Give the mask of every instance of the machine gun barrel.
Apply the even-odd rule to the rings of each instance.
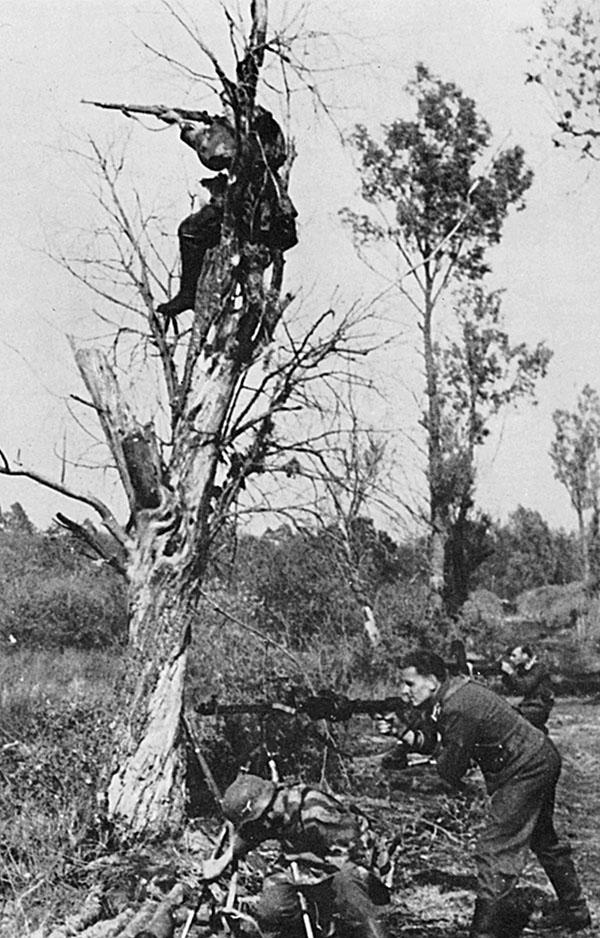
[[[217,701],[212,700],[194,706],[194,710],[196,714],[204,716],[226,716],[240,714],[256,714],[261,715],[280,712],[290,715],[296,715],[298,711],[297,708],[278,702],[268,702],[268,701],[252,703],[228,704],[221,704]]]
[[[502,672],[501,666],[501,662],[498,660],[491,662],[484,662],[478,663],[474,662],[471,664],[474,674],[479,675],[485,678],[496,676],[501,676]]]

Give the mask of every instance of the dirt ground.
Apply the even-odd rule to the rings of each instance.
[[[379,772],[373,775],[374,792],[380,797],[363,797],[359,803],[388,830],[401,835],[401,843],[396,862],[394,897],[388,920],[391,935],[419,938],[448,938],[466,933],[473,904],[474,872],[473,851],[477,833],[485,815],[485,801],[480,778],[476,775],[469,779],[465,793],[456,800],[445,794],[430,768],[415,769],[391,777],[388,791],[382,790]],[[562,700],[557,703],[550,724],[550,733],[563,757],[563,769],[557,802],[557,820],[559,828],[572,844],[575,861],[591,907],[594,927],[582,933],[585,937],[600,934],[600,702]],[[551,905],[552,894],[548,881],[532,856],[524,871],[520,886],[537,909],[546,909]],[[555,938],[568,932],[544,932]]]

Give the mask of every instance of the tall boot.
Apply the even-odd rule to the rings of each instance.
[[[179,292],[170,300],[157,306],[157,311],[163,315],[168,322],[172,320],[175,325],[175,317],[185,310],[193,309],[195,304],[196,287],[202,266],[203,260],[207,245],[203,240],[185,235],[179,237],[181,264],[181,275]]]
[[[554,889],[558,899],[558,910],[542,918],[536,926],[541,929],[563,927],[571,931],[578,931],[590,927],[591,923],[590,913],[585,899],[583,895],[581,885],[569,851],[550,857],[540,857],[546,873]]]

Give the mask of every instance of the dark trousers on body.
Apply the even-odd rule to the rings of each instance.
[[[550,740],[546,740],[537,757],[520,772],[510,778],[491,795],[491,806],[487,824],[479,840],[476,851],[476,859],[478,874],[478,898],[496,901],[509,894],[514,887],[526,861],[529,848],[535,854],[553,886],[562,906],[574,908],[583,902],[580,886],[571,856],[571,847],[565,842],[560,840],[554,826],[555,791],[561,768],[560,756]]]
[[[333,924],[337,938],[385,938],[385,933],[380,920],[381,906],[389,901],[389,892],[378,879],[367,871],[350,863],[345,863],[337,872],[319,883],[300,886],[306,901],[314,933],[328,935]],[[288,873],[277,873],[264,880],[262,892],[254,911],[262,932],[266,935],[284,938],[301,938],[305,933],[298,893],[298,886]]]

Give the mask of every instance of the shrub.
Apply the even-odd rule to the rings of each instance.
[[[517,602],[518,613],[524,618],[537,621],[546,629],[551,632],[575,626],[578,614],[585,606],[585,596],[582,582],[575,582],[562,586],[550,585],[527,591],[519,596]]]

